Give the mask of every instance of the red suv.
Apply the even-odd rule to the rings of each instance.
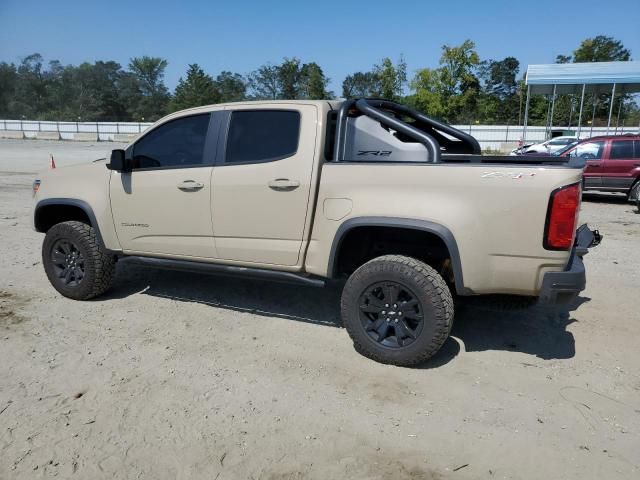
[[[584,179],[584,190],[594,190],[625,193],[631,201],[640,202],[640,135],[619,135],[594,137],[582,141],[560,153],[563,156],[577,157],[585,160]]]

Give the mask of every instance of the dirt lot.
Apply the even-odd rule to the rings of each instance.
[[[221,479],[467,479],[472,478],[625,479],[640,478],[640,255],[640,214],[616,197],[589,195],[583,205],[582,218],[605,234],[604,242],[587,256],[588,286],[574,310],[554,313],[537,306],[524,312],[499,312],[486,305],[458,308],[453,333],[441,352],[422,368],[408,369],[379,365],[356,354],[338,319],[338,289],[316,289],[153,270],[120,263],[116,288],[107,296],[91,302],[75,302],[59,296],[46,280],[40,260],[41,235],[30,229],[31,181],[53,151],[58,166],[99,157],[115,145],[6,140],[0,144],[0,479],[64,478]]]

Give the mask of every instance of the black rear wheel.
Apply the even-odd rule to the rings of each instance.
[[[632,187],[629,192],[628,197],[629,201],[636,203],[640,203],[640,181],[637,181]]]
[[[346,283],[342,297],[342,318],[357,351],[367,357],[383,363],[405,366],[415,365],[425,361],[438,351],[450,333],[453,320],[453,300],[449,289],[444,280],[433,268],[418,260],[400,255],[387,255],[371,260],[355,271]]]
[[[85,300],[98,296],[110,288],[115,272],[115,259],[105,251],[98,241],[93,227],[84,223],[76,221],[68,221],[53,226],[46,234],[42,249],[42,260],[48,279],[56,290],[64,296],[78,300]]]

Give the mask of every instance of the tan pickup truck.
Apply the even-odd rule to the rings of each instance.
[[[576,231],[581,195],[582,165],[557,157],[484,157],[475,138],[399,104],[383,100],[361,99],[341,102],[313,101],[249,102],[208,106],[178,112],[161,119],[124,150],[113,150],[110,159],[46,171],[34,183],[34,227],[45,234],[42,252],[44,268],[51,283],[62,295],[83,301],[109,290],[118,260],[136,261],[158,267],[227,274],[321,286],[331,279],[344,282],[341,305],[342,320],[359,352],[378,361],[399,365],[415,365],[435,354],[449,335],[454,315],[453,296],[496,294],[541,298],[546,303],[570,303],[586,285],[582,257],[601,237],[584,226]]]

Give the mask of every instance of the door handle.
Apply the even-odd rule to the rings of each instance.
[[[178,184],[177,188],[184,191],[196,191],[202,189],[204,186],[204,184],[193,180],[186,180]]]
[[[300,186],[299,182],[295,180],[291,180],[284,178],[279,178],[269,181],[268,184],[269,188],[278,191],[290,191],[294,190]]]

